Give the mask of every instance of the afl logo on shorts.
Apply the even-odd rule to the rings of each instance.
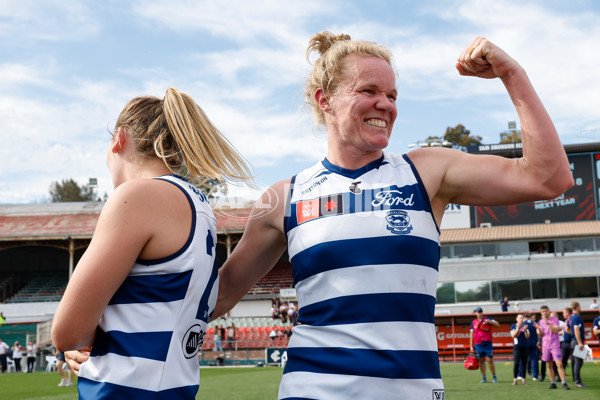
[[[189,328],[184,336],[182,344],[182,348],[184,356],[189,359],[196,356],[203,342],[205,336],[205,332],[201,329],[200,325],[196,324]]]
[[[410,218],[407,212],[402,210],[392,210],[388,211],[385,218],[388,224],[387,229],[391,231],[391,233],[398,234],[407,234],[411,232],[413,228],[410,223]]]

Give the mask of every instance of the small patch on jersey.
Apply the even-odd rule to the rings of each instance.
[[[330,195],[311,200],[296,202],[296,215],[298,224],[322,217],[343,214],[344,210],[343,194],[333,194],[335,195]]]
[[[434,389],[432,392],[432,400],[444,400],[445,396],[444,390],[442,389]]]
[[[392,210],[388,211],[385,218],[388,225],[387,229],[391,231],[391,233],[398,234],[407,234],[411,232],[413,228],[410,222],[410,218],[407,212],[402,210]]]
[[[298,224],[314,219],[319,218],[319,199],[313,199],[315,200],[302,201],[298,202],[296,206],[296,211]]]
[[[201,325],[196,324],[191,327],[187,331],[183,338],[182,344],[182,348],[185,358],[189,359],[196,356],[199,350],[202,345],[205,335],[205,331],[201,329]]]

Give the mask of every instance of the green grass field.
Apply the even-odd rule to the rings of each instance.
[[[586,363],[582,370],[582,379],[590,387],[586,389],[576,389],[568,375],[568,382],[572,389],[568,392],[561,389],[548,390],[549,382],[530,382],[525,386],[512,386],[512,365],[499,362],[497,366],[497,375],[500,381],[496,384],[491,383],[479,384],[480,376],[479,372],[465,370],[461,364],[442,364],[442,373],[446,389],[446,399],[472,400],[509,399],[517,398],[530,400],[559,399],[596,400],[600,398],[600,364]],[[201,369],[201,384],[197,399],[255,400],[276,399],[279,382],[283,369],[275,367],[255,368],[221,368]],[[56,400],[77,399],[76,387],[57,387],[59,380],[58,373],[39,372],[34,374],[0,374],[0,399],[5,400],[38,399],[36,400]]]

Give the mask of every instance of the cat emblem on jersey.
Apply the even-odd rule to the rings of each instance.
[[[387,229],[391,231],[391,233],[398,234],[409,234],[413,228],[410,222],[410,218],[407,212],[402,210],[392,210],[388,211],[385,218],[388,225]]]

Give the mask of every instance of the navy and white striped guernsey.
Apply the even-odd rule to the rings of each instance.
[[[279,399],[443,399],[444,393],[439,366],[434,319],[434,312],[439,260],[439,230],[433,216],[429,198],[414,166],[406,156],[396,156],[385,153],[383,157],[357,170],[349,170],[333,165],[327,159],[293,177],[284,223],[299,307],[300,325],[294,327],[288,348],[288,358],[279,391]]]
[[[218,289],[218,268],[216,262],[216,220],[205,196],[194,187],[181,178],[174,176],[163,176],[158,178],[174,184],[186,194],[192,210],[192,226],[187,242],[179,251],[165,258],[154,260],[137,260],[127,278],[112,298],[103,314],[97,330],[90,359],[81,365],[78,383],[79,399],[195,399],[199,385],[199,374],[198,351],[204,339],[207,324],[214,310]]]

